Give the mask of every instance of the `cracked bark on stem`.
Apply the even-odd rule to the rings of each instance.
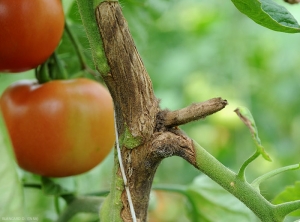
[[[168,127],[172,127],[182,125],[187,123],[193,121],[201,119],[218,111],[219,111],[225,107],[228,103],[227,101],[220,98],[214,98],[204,102],[198,103],[193,104],[185,108],[179,110],[173,111],[169,111],[165,113],[165,120],[164,124]]]
[[[149,150],[149,141],[155,129],[156,123],[156,116],[159,110],[158,101],[154,95],[151,81],[140,57],[130,33],[126,22],[122,14],[120,6],[117,2],[103,2],[96,8],[96,17],[100,34],[102,37],[104,50],[106,55],[110,70],[103,78],[110,91],[114,101],[115,107],[118,132],[120,140],[120,147],[129,189],[132,197],[132,200],[138,221],[145,221],[147,217],[147,210],[152,181],[159,161],[151,161],[151,168],[142,162],[148,158]],[[122,187],[118,185],[121,190],[121,200],[113,200],[111,195],[108,210],[112,211],[111,215],[115,215],[115,219],[120,216],[123,221],[132,221],[126,193]],[[118,165],[115,165],[115,176],[120,178],[120,170]],[[128,144],[125,140],[128,135],[134,143]],[[116,212],[120,205],[122,205],[121,212]],[[112,193],[116,187],[112,182]],[[127,136],[123,137],[126,132]]]
[[[153,92],[152,83],[136,48],[128,27],[127,23],[123,16],[119,2],[103,2],[96,8],[96,17],[99,29],[102,37],[104,49],[110,68],[110,72],[104,79],[112,95],[116,108],[117,116],[118,118],[122,117],[121,121],[123,125],[118,125],[118,131],[121,135],[124,129],[124,124],[129,128],[131,133],[135,138],[148,139],[151,135],[155,126],[155,118],[158,111],[158,101],[155,97]]]

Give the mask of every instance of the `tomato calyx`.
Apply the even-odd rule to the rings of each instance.
[[[68,79],[68,74],[66,70],[63,66],[61,61],[58,57],[57,53],[55,51],[49,58],[49,59],[37,68],[35,70],[35,74],[36,78],[38,81],[38,83],[42,84],[48,82],[52,80],[59,80]]]

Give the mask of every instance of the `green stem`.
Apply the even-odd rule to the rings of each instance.
[[[101,75],[106,75],[109,73],[110,69],[109,65],[108,65],[107,61],[103,47],[103,43],[99,32],[97,23],[96,21],[94,5],[93,1],[79,0],[77,0],[77,2],[82,21],[90,44],[93,58],[95,67],[99,71]]]
[[[222,164],[198,144],[194,141],[194,145],[196,153],[196,165],[198,168],[200,170],[220,185],[226,190],[232,194],[236,197],[258,216],[262,221],[267,222],[282,222],[283,218],[282,215],[277,214],[275,206],[269,202],[255,189],[246,181],[236,176],[237,175]]]
[[[99,213],[100,217],[100,221],[122,221],[120,213],[123,207],[123,203],[121,198],[122,194],[122,190],[124,189],[124,182],[121,176],[117,173],[119,170],[119,166],[117,152],[115,148],[114,157],[114,162],[113,175],[112,179],[110,192],[109,194],[102,205]]]
[[[51,80],[48,67],[48,62],[49,62],[48,60],[46,61],[42,64],[41,63],[40,67],[35,69],[35,76],[38,81],[39,84],[41,84],[51,81]]]
[[[42,189],[42,185],[40,184],[33,184],[29,183],[25,183],[24,182],[23,187],[27,188],[31,188]]]
[[[56,69],[57,67],[57,75],[52,77],[54,79],[68,79],[68,75],[66,71],[58,57],[56,52],[55,51],[52,55],[53,61],[54,59],[55,67]]]
[[[60,195],[60,196],[68,205],[77,198],[74,194],[62,194],[64,195]]]
[[[276,169],[261,176],[254,180],[251,184],[255,189],[259,190],[259,185],[264,181],[276,175],[287,171],[300,169],[300,164],[296,164],[292,165],[284,167],[277,169]]]
[[[104,199],[105,198],[93,197],[78,197],[72,201],[62,213],[58,219],[57,222],[63,222],[68,221],[74,216],[78,213],[83,213],[81,212],[88,213],[93,213],[98,214],[99,212],[100,205],[101,205]]]
[[[196,205],[196,204],[191,196],[187,191],[186,186],[180,185],[153,185],[152,188],[154,190],[159,190],[163,191],[172,192],[178,193],[184,195],[190,203],[192,208],[192,211],[196,213],[194,213],[192,214],[193,218],[192,219],[193,222],[198,222],[198,216],[196,215],[199,215],[197,206]]]
[[[60,212],[59,197],[58,195],[55,195],[54,198],[54,203],[56,212],[59,216]]]
[[[246,169],[248,165],[256,159],[260,154],[260,153],[257,149],[256,152],[245,161],[241,167],[238,173],[237,177],[241,179],[242,180],[246,181],[245,172]]]
[[[300,209],[300,200],[296,200],[298,201],[293,201],[280,204],[275,206],[276,211],[279,216],[284,218],[285,216],[294,211]]]

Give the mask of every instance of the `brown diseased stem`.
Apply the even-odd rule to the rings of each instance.
[[[149,139],[155,126],[155,117],[158,110],[158,100],[155,98],[152,87],[152,83],[141,59],[128,28],[127,23],[124,18],[119,4],[116,2],[104,2],[96,9],[96,16],[99,28],[103,41],[105,53],[111,70],[110,74],[104,77],[105,81],[108,86],[113,98],[117,111],[116,109],[119,118],[122,116],[123,121],[130,130],[132,135],[143,139]],[[122,127],[119,123],[117,127]],[[122,129],[117,132],[122,133]]]
[[[165,114],[165,126],[172,127],[182,125],[187,123],[193,121],[204,118],[207,116],[212,114],[222,109],[228,104],[227,101],[220,98],[214,98],[207,101],[193,104],[185,108],[178,110],[174,111],[170,111]]]
[[[127,130],[138,143],[130,149],[123,144],[121,146],[122,157],[130,192],[138,221],[146,221],[150,190],[155,172],[160,160],[151,158],[149,154],[151,145],[150,141],[156,125],[156,116],[159,111],[158,102],[154,95],[151,81],[140,57],[128,28],[127,23],[124,18],[119,4],[116,2],[102,2],[96,10],[96,17],[99,29],[102,39],[105,53],[110,69],[110,74],[103,76],[104,80],[108,87],[113,98],[116,112],[118,132],[120,136]],[[122,193],[122,201],[123,207],[121,212],[119,212],[123,221],[132,221],[125,188]]]
[[[196,162],[195,151],[191,139],[182,134],[180,130],[171,126],[180,125],[204,117],[220,110],[226,106],[227,102],[219,98],[214,99],[173,112],[163,111],[159,108],[158,100],[154,95],[152,84],[132,38],[118,2],[103,2],[96,9],[96,17],[100,34],[102,38],[105,53],[110,69],[108,74],[103,75],[103,78],[110,91],[114,101],[119,138],[124,138],[124,134],[130,134],[130,139],[136,141],[130,146],[123,141],[120,144],[122,158],[131,195],[138,222],[146,221],[149,196],[155,172],[162,159],[176,155],[180,156],[196,166]],[[122,211],[117,213],[123,221],[132,221],[125,189],[123,189],[121,197]],[[120,177],[120,170],[116,169],[116,176]],[[113,211],[114,207],[109,208]]]

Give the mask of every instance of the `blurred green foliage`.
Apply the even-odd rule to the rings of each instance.
[[[213,97],[221,97],[228,100],[229,104],[224,110],[205,119],[181,127],[188,135],[204,147],[225,165],[237,172],[242,163],[256,150],[248,130],[233,111],[238,106],[246,106],[251,112],[256,122],[260,137],[273,162],[268,162],[260,157],[251,164],[246,172],[249,182],[264,173],[282,166],[298,163],[300,155],[300,81],[298,51],[300,37],[296,34],[278,33],[261,27],[239,12],[230,1],[192,0],[122,0],[121,4],[132,34],[153,83],[156,96],[161,99],[161,108],[173,110],[182,108],[192,103],[204,101]],[[112,154],[100,166],[85,174],[74,177],[54,180],[79,193],[89,193],[101,190],[108,190],[112,171]],[[166,193],[156,192],[150,206],[150,222],[162,222],[187,221],[184,197]],[[154,184],[191,184],[194,178],[202,174],[180,158],[174,157],[163,161],[158,169]],[[44,196],[41,190],[26,187],[25,191],[26,215],[31,216],[38,216],[41,221],[53,221],[57,216],[54,208],[53,197]],[[87,39],[73,0],[63,0],[68,23],[81,43],[89,65],[93,68]],[[270,201],[287,186],[300,180],[300,172],[292,171],[273,178],[261,185],[262,193]],[[65,34],[63,40],[58,49],[59,56],[64,62],[65,67],[74,75],[79,71],[78,60]],[[25,73],[15,74],[0,74],[0,94],[14,81],[34,77],[33,70]],[[38,177],[18,169],[19,174],[26,183],[40,183]],[[292,13],[299,16],[299,8],[285,5]],[[78,216],[74,221],[89,221],[86,214]],[[60,200],[60,207],[65,206],[64,202]],[[1,161],[0,165],[5,165],[6,161]],[[279,4],[284,5],[280,0]]]

